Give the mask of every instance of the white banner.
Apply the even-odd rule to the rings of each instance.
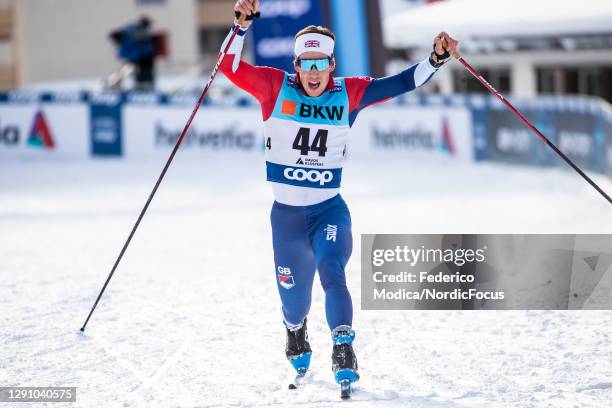
[[[391,152],[412,156],[419,155],[457,158],[463,161],[473,160],[472,122],[470,112],[467,108],[451,107],[380,106],[369,108],[361,112],[352,130],[348,148],[351,155],[357,158],[361,155],[385,154]],[[186,139],[181,147],[181,151],[201,153],[208,152],[263,152],[263,125],[260,110],[256,108],[222,108],[204,106],[198,113]],[[126,104],[123,111],[125,153],[127,157],[146,157],[156,152],[169,153],[174,146],[190,114],[190,107]]]
[[[264,144],[262,119],[260,109],[230,107],[226,108],[214,107],[202,107],[196,116],[185,139],[180,148],[182,154],[225,153],[262,153]],[[123,121],[124,153],[128,158],[141,157],[149,157],[158,153],[169,154],[173,148],[188,119],[192,109],[189,105],[182,106],[126,104],[122,111]]]
[[[89,125],[89,106],[84,103],[72,104],[50,103],[33,103],[31,104],[0,104],[0,157],[72,158],[85,158],[90,156]]]
[[[352,156],[357,157],[364,154],[396,153],[410,155],[429,156],[433,158],[441,156],[455,158],[462,161],[473,161],[472,119],[469,109],[458,107],[446,107],[386,106],[382,105],[364,110],[357,119],[350,138],[349,150]]]

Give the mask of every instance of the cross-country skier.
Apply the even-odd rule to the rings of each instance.
[[[339,194],[342,172],[350,130],[360,111],[367,107],[390,99],[425,84],[456,50],[458,42],[442,31],[434,40],[434,50],[428,58],[397,75],[379,79],[360,77],[334,78],[332,74],[335,68],[334,50],[335,36],[328,28],[310,26],[299,31],[295,38],[295,75],[269,67],[257,67],[240,60],[245,35],[251,22],[242,23],[239,32],[220,68],[233,83],[256,98],[261,106],[265,129],[267,180],[271,183],[276,200],[272,208],[271,217],[276,280],[282,303],[282,312],[287,334],[286,356],[301,378],[309,367],[311,352],[307,334],[306,319],[310,308],[313,280],[317,270],[325,295],[326,317],[333,339],[332,368],[337,382],[350,391],[350,384],[359,379],[357,362],[352,345],[355,335],[352,326],[353,308],[345,277],[345,267],[352,251],[351,219],[347,206]],[[238,0],[233,11],[254,17],[259,9],[259,0]]]

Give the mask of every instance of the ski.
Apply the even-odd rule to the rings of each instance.
[[[340,395],[341,399],[346,400],[346,399],[350,399],[352,393],[352,389],[351,382],[348,380],[342,380],[340,383],[341,392]]]

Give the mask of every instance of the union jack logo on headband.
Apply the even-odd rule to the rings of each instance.
[[[320,42],[316,40],[308,40],[310,41],[306,41],[304,45],[306,49],[307,48],[319,48],[320,46]]]
[[[315,51],[323,53],[329,57],[333,57],[334,47],[334,40],[330,37],[317,33],[307,33],[299,37],[295,42],[294,50],[296,58],[297,57],[306,52],[315,50]]]

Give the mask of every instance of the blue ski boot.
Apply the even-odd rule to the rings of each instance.
[[[296,377],[295,384],[290,384],[289,388],[294,389],[301,385],[301,381],[305,375],[309,368],[312,351],[309,343],[307,330],[306,319],[304,321],[301,325],[292,327],[286,324],[287,335],[286,346],[286,355],[288,360],[296,371]]]
[[[352,345],[356,333],[348,326],[339,326],[333,330],[332,335],[333,342],[332,363],[332,369],[334,373],[336,382],[340,384],[341,388],[341,399],[349,399],[352,392],[351,384],[359,380],[358,367],[357,360]]]

